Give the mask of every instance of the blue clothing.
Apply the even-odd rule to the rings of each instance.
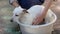
[[[36,5],[42,5],[44,2],[44,0],[17,0],[19,4],[22,8],[29,9],[31,6]]]

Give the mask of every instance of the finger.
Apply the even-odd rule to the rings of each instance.
[[[33,22],[32,25],[37,25],[38,23],[37,22]]]
[[[34,22],[33,25],[37,25],[41,22],[38,20]]]
[[[35,22],[34,25],[38,25],[39,23],[40,22]]]
[[[35,25],[37,23],[33,22],[32,25]]]
[[[38,23],[37,24],[38,20],[36,20],[31,24],[33,25],[37,25]]]
[[[40,17],[37,17],[32,24],[33,25],[35,25],[40,24],[38,23],[40,19],[38,18]]]
[[[33,22],[32,25],[35,25],[37,23]]]

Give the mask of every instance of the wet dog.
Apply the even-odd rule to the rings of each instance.
[[[21,23],[29,25],[32,25],[32,23],[36,17],[39,12],[41,14],[44,8],[42,5],[36,5],[34,6],[33,6],[29,9],[28,10],[19,8],[15,8],[14,13],[13,11],[13,16],[11,21],[14,21],[15,22],[19,20],[20,22]]]

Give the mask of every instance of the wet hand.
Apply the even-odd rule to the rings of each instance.
[[[39,19],[42,17],[38,16],[37,16],[35,20],[34,18],[34,22],[33,20],[32,25],[37,25],[41,23],[42,23],[43,19]]]

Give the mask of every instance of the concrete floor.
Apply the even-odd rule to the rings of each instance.
[[[17,25],[14,25],[14,22],[13,24],[10,22],[9,21],[12,15],[13,7],[10,5],[9,4],[8,0],[0,0],[0,34],[9,34],[11,33],[7,33],[6,30],[15,26]],[[54,2],[53,3],[51,7],[51,10],[56,14],[58,18],[54,25],[54,31],[55,29],[54,34],[60,34],[60,0],[58,0]]]

